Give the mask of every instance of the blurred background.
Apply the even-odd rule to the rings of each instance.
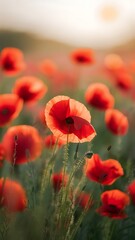
[[[59,49],[73,46],[74,47],[87,47],[102,51],[132,51],[135,46],[135,1],[133,0],[79,0],[6,0],[0,0],[0,49],[8,45],[19,47],[23,49],[32,50],[34,49],[38,51],[43,48],[48,49],[50,45],[50,50],[55,47]]]
[[[130,112],[130,108],[134,104],[135,94],[135,83],[134,79],[135,73],[135,0],[60,0],[0,0],[0,51],[5,47],[13,47],[20,48],[24,52],[27,65],[23,75],[33,75],[41,78],[47,85],[49,89],[45,102],[43,99],[43,104],[52,97],[58,94],[64,94],[76,99],[85,103],[84,98],[84,93],[90,82],[102,82],[108,85],[115,97],[116,103],[115,107],[120,109],[125,112]],[[114,66],[123,61],[130,78],[133,78],[133,87],[128,89],[120,87],[113,85],[111,80],[111,76],[106,74],[105,69],[105,57],[109,54],[117,54],[114,58]],[[95,54],[95,62],[92,66],[80,67],[72,62],[70,55],[72,51],[77,48],[90,48],[94,50]],[[53,61],[51,68],[57,70],[53,77],[47,75],[39,69],[39,64],[43,59],[48,59]],[[5,77],[5,81],[1,81],[0,92],[10,92],[16,78],[9,79]],[[108,145],[108,138],[105,139],[106,145]],[[97,117],[97,125],[100,125]],[[104,135],[104,127],[103,132]]]

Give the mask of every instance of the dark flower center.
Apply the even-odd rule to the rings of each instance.
[[[119,213],[120,209],[116,208],[118,207],[112,204],[109,204],[108,208],[109,206],[109,209],[108,209],[110,213]]]
[[[2,115],[7,115],[9,113],[9,109],[5,108],[6,109],[2,109]]]
[[[74,119],[73,121],[72,117],[68,117],[67,119],[66,117],[66,123],[69,124],[74,124]]]
[[[76,58],[78,62],[82,62],[86,61],[86,58],[85,57],[80,55],[81,56],[77,56],[77,58]]]
[[[13,68],[13,61],[11,59],[7,58],[6,58],[3,65],[3,68],[7,70],[12,70]]]
[[[105,180],[103,179],[107,178],[108,174],[106,173],[102,174],[101,174],[99,178],[100,181]]]

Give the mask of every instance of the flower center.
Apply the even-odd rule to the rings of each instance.
[[[7,57],[5,60],[4,65],[3,63],[3,68],[7,70],[12,70],[13,68],[13,61],[9,58]]]
[[[85,57],[80,55],[81,56],[77,56],[76,58],[78,62],[82,62],[86,61],[86,58]]]
[[[66,117],[66,123],[69,124],[74,124],[74,119],[73,121],[72,117],[68,117],[67,119]]]
[[[100,181],[102,181],[109,175],[106,173],[102,174],[101,174],[99,178]]]
[[[6,109],[2,109],[2,115],[7,115],[9,113],[9,109],[5,108]]]
[[[111,204],[109,204],[108,208],[109,206],[109,212],[112,213],[118,213],[120,211],[115,205]]]

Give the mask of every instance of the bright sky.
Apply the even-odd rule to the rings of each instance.
[[[45,38],[49,38],[70,44],[75,44],[73,45],[80,46],[98,48],[107,48],[118,45],[127,41],[135,37],[135,0],[0,0],[0,28],[5,28],[21,30],[34,33],[40,36]]]

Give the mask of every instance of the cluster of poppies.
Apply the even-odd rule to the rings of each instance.
[[[89,110],[80,102],[68,96],[60,95],[54,97],[46,103],[39,113],[39,118],[45,128],[47,128],[52,132],[43,137],[35,127],[28,125],[24,125],[10,126],[19,115],[24,106],[37,102],[46,95],[48,88],[44,81],[34,76],[29,76],[25,75],[17,78],[11,91],[13,93],[4,94],[0,94],[0,128],[9,126],[2,137],[2,141],[0,145],[0,167],[2,168],[4,159],[13,166],[23,164],[39,158],[42,153],[43,147],[52,148],[55,144],[59,147],[69,143],[81,143],[90,142],[97,134],[95,129],[91,122],[91,115]],[[105,112],[105,122],[108,129],[115,135],[126,135],[129,125],[127,117],[120,111],[114,108],[115,100],[108,87],[102,83],[91,83],[85,92],[84,97],[87,104],[98,109]],[[124,171],[118,160],[112,159],[102,160],[98,154],[94,154],[90,159],[86,158],[83,172],[88,180],[97,182],[103,185],[111,185],[120,177],[124,175]],[[22,211],[28,206],[28,200],[25,190],[20,183],[9,178],[0,178],[0,204],[5,207],[10,211]],[[122,218],[126,217],[125,208],[131,202],[128,194],[116,189],[102,192],[101,197],[102,205],[96,211],[102,215],[114,218]],[[18,49],[14,48],[6,48],[1,51],[0,58],[0,64],[1,72],[8,77],[13,77],[25,70],[26,66],[22,52]],[[117,85],[124,89],[131,89],[132,81],[126,70],[122,61],[118,56],[110,56],[105,61],[106,68],[113,76],[117,81]],[[79,65],[90,65],[95,63],[95,57],[92,49],[80,49],[72,52],[70,59]],[[68,185],[69,178],[68,173],[62,172],[52,174],[51,182],[55,192],[58,193],[62,188]],[[59,78],[57,65],[52,61],[46,58],[39,66],[40,71],[51,79],[55,77]],[[82,208],[91,207],[93,201],[90,195],[84,192],[76,193],[75,203],[79,204]],[[133,203],[135,202],[135,181],[128,186],[128,191],[131,196]]]
[[[121,165],[118,161],[119,160],[112,159],[102,160],[98,154],[93,154],[93,155],[90,159],[86,158],[85,161],[84,170],[84,174],[87,178],[88,180],[96,182],[102,185],[103,186],[112,185],[116,180],[124,175],[124,171]],[[127,217],[126,208],[130,203],[130,197],[134,205],[135,203],[135,181],[132,181],[127,187],[126,192],[117,189],[109,190],[106,191],[101,194],[101,206],[95,211],[103,216],[107,216],[114,219],[122,219]],[[85,209],[89,209],[94,205],[94,201],[92,196],[93,195],[83,191],[81,192],[75,192],[75,204],[79,205],[81,208]],[[55,192],[59,192],[60,191],[62,187],[66,187],[68,183],[69,177],[68,175],[63,173],[64,172],[60,172],[52,175],[52,182]],[[70,195],[71,201],[73,196],[72,197]],[[73,191],[72,194],[73,195]]]
[[[105,111],[105,122],[107,127],[113,134],[120,135],[124,135],[127,133],[128,129],[128,120],[126,116],[120,111],[117,109],[113,109],[115,101],[107,86],[101,83],[92,83],[94,84],[90,84],[90,85],[86,91],[85,96],[86,102],[92,106],[98,109],[98,110]]]
[[[130,62],[127,66],[124,61],[119,55],[115,54],[110,54],[106,56],[105,61],[105,69],[108,75],[109,74],[111,77],[112,81],[116,87],[117,87],[121,90],[126,91],[126,92],[131,90],[132,89],[134,85],[133,75],[134,69],[130,67],[133,66],[133,62]]]

